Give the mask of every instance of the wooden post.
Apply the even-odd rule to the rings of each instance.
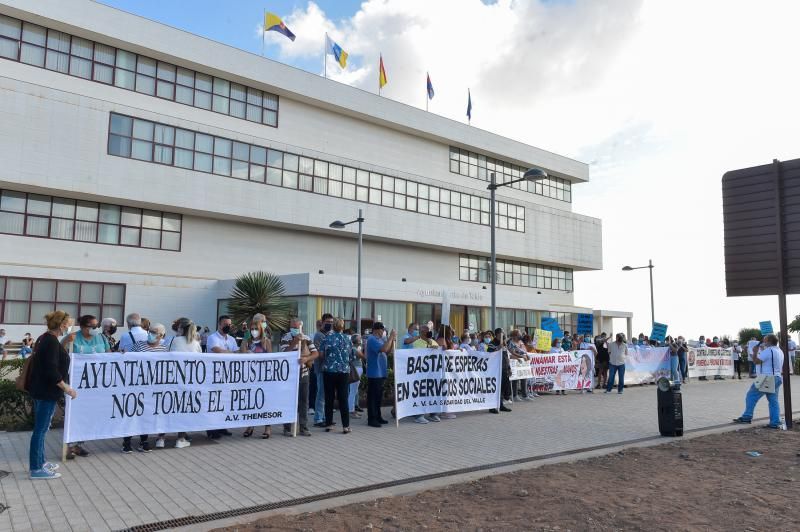
[[[782,197],[783,193],[782,164],[778,159],[773,160],[775,184],[776,241],[777,263],[777,289],[779,308],[780,347],[784,354],[784,361],[782,370],[785,420],[787,429],[791,429],[793,425],[791,398],[791,391],[788,344],[788,334],[786,298],[784,252],[783,209]]]

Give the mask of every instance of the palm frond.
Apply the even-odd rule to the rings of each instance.
[[[276,275],[263,271],[244,273],[237,278],[231,293],[228,307],[233,323],[237,324],[251,319],[254,314],[260,313],[265,315],[270,329],[274,330],[286,330],[289,322],[291,307],[290,303],[285,296],[285,290],[282,280]]]

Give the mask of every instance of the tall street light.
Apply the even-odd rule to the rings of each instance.
[[[637,267],[625,266],[621,269],[624,271],[631,271],[639,269],[649,269],[650,284],[651,314],[651,326],[655,323],[654,314],[654,304],[653,281],[653,270],[654,266],[651,259],[649,259],[649,264],[646,266]]]
[[[527,181],[534,181],[546,179],[548,175],[544,170],[537,168],[531,168],[525,172],[522,178],[517,179],[498,184],[496,181],[495,172],[490,172],[490,183],[487,188],[490,192],[490,227],[491,249],[491,280],[491,328],[494,332],[496,328],[496,249],[495,234],[496,230],[495,213],[495,201],[496,189],[504,186],[508,186],[518,182]]]
[[[357,300],[356,311],[357,333],[360,337],[361,333],[362,285],[362,262],[363,240],[363,225],[364,219],[362,209],[358,209],[358,218],[349,222],[335,221],[329,224],[329,228],[342,229],[351,224],[358,223],[358,230],[357,277]]]

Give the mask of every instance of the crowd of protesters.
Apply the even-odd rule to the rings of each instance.
[[[389,423],[383,416],[384,385],[388,376],[388,355],[396,349],[428,348],[463,349],[503,353],[499,409],[491,409],[490,413],[512,412],[508,405],[514,402],[529,402],[541,396],[535,389],[532,379],[510,380],[511,360],[530,362],[534,353],[582,350],[593,352],[594,363],[587,354],[578,376],[580,393],[593,393],[593,388],[623,394],[626,362],[630,349],[653,346],[669,348],[672,380],[684,383],[688,381],[687,353],[691,347],[730,348],[736,373],[740,379],[743,367],[754,378],[760,350],[776,348],[769,336],[760,342],[754,338],[743,347],[735,340],[701,337],[695,342],[680,336],[659,342],[642,335],[628,339],[622,332],[611,337],[604,332],[596,336],[564,333],[553,339],[549,351],[536,350],[536,339],[520,329],[457,333],[448,325],[410,323],[401,337],[377,321],[363,337],[346,330],[344,320],[325,313],[316,324],[313,336],[306,335],[300,318],[293,318],[277,347],[272,345],[273,335],[263,314],[256,314],[248,321],[235,326],[229,316],[220,316],[213,332],[184,317],[174,320],[170,329],[132,312],[126,318],[127,331],[118,335],[118,325],[114,319],[83,315],[77,321],[78,329],[73,331],[73,319],[62,310],[46,315],[47,331],[35,341],[29,334],[23,339],[22,357],[35,355],[28,389],[33,400],[35,421],[30,450],[31,479],[58,478],[57,464],[45,461],[44,439],[59,400],[66,394],[75,399],[78,395],[69,385],[68,369],[70,353],[159,352],[266,353],[277,351],[299,351],[300,370],[297,435],[310,437],[309,416],[313,412],[313,426],[332,432],[336,426],[333,406],[338,405],[342,433],[350,434],[350,420],[362,418],[359,390],[360,376],[366,375],[366,426],[380,428]],[[151,453],[150,434],[123,437],[121,451],[127,454],[134,452],[133,437],[138,439],[135,451]],[[413,421],[422,425],[456,417],[451,413],[433,413],[415,417]],[[69,442],[67,446],[67,459],[90,456],[83,442]],[[225,428],[205,431],[208,438],[216,440],[235,434]],[[190,434],[178,433],[174,445],[178,449],[190,447]],[[155,448],[166,447],[166,434],[157,434]],[[272,426],[265,425],[260,435],[263,440],[272,437]],[[292,437],[296,434],[291,424],[285,424],[282,431],[284,436]],[[240,435],[245,438],[254,437],[256,427],[247,427]],[[789,339],[789,354],[793,362],[797,345]],[[0,330],[0,347],[8,344],[5,331]],[[739,422],[753,415],[750,406]],[[753,407],[758,397],[747,397]],[[564,389],[549,393],[565,395]]]

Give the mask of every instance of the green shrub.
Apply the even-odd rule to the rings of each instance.
[[[0,379],[0,430],[30,430],[33,425],[32,401],[30,397],[27,393],[17,390],[15,382],[7,379]]]

